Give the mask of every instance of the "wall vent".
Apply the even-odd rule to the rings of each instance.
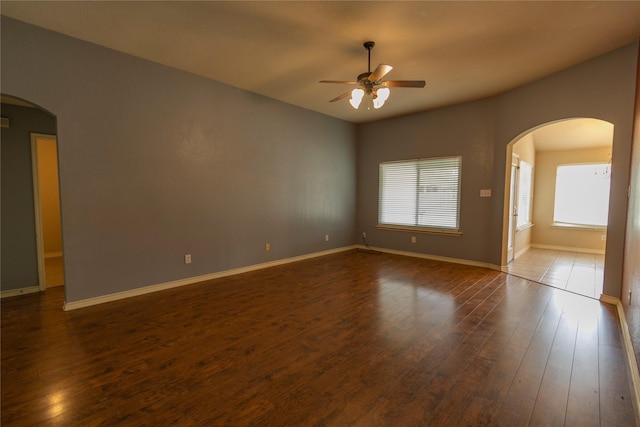
[[[1,117],[0,121],[2,129],[3,128],[9,128],[10,126],[10,122],[8,117]]]

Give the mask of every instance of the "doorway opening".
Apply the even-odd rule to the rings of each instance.
[[[607,223],[613,138],[613,124],[599,119],[576,118],[546,124],[524,133],[508,145],[507,152],[504,231],[506,236],[503,246],[503,269],[511,274],[593,298],[599,298],[603,289],[606,249]]]
[[[64,286],[64,264],[61,225],[58,163],[57,158],[57,139],[55,135],[31,133],[31,142],[33,184],[38,261],[39,286],[41,291],[49,287]]]
[[[56,285],[64,293],[65,274],[61,226],[57,138],[57,119],[54,115],[37,105],[25,100],[6,94],[0,94],[2,113],[2,154],[1,158],[2,188],[1,197],[2,223],[1,252],[2,274],[0,282],[0,298],[9,297],[42,291]],[[53,266],[57,273],[47,275],[48,265]]]

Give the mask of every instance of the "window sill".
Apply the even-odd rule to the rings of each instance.
[[[529,223],[517,227],[516,230],[517,231],[522,231],[533,227],[534,225],[533,223]]]
[[[551,226],[552,228],[567,229],[587,231],[607,231],[607,226],[597,226],[583,225],[564,223],[553,223]]]
[[[409,226],[393,225],[381,224],[377,224],[376,229],[395,231],[411,232],[416,233],[436,234],[441,235],[460,236],[463,234],[458,230],[443,229]]]

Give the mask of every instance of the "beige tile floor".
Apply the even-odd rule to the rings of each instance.
[[[604,267],[604,255],[598,254],[580,253],[545,249],[531,248],[508,265],[508,273],[531,280],[593,298],[599,298],[602,292]]]

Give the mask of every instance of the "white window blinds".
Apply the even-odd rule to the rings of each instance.
[[[554,222],[575,225],[602,227],[606,227],[608,223],[608,214],[611,173],[609,164],[573,164],[571,165],[561,165],[557,167],[555,203],[554,204]]]
[[[455,157],[437,158],[380,163],[379,203],[379,225],[390,225],[415,227],[431,229],[441,229],[458,231],[459,224],[461,164],[462,160],[460,156]]]

